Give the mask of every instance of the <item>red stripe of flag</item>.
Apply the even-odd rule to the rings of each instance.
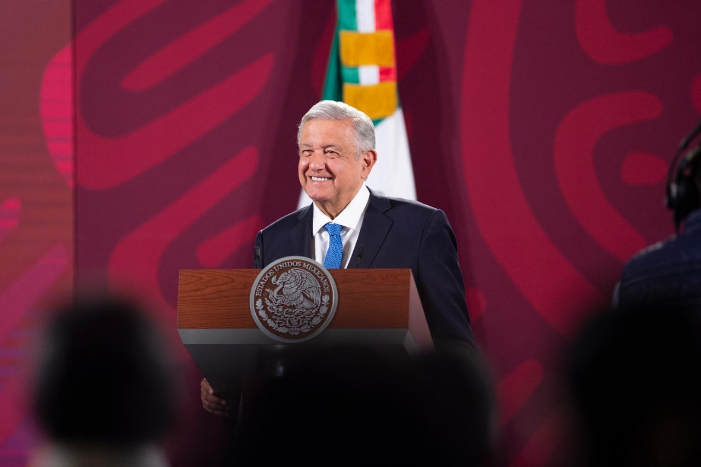
[[[379,82],[392,81],[397,81],[396,71],[396,67],[379,67]]]
[[[393,30],[393,25],[391,9],[390,0],[374,0],[375,8],[375,16],[376,30]]]

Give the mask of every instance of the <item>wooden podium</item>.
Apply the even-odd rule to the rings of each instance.
[[[251,287],[261,270],[248,269],[242,270],[202,269],[203,270],[180,270],[177,309],[177,326],[182,342],[215,391],[221,394],[236,390],[242,377],[267,371],[293,346],[320,346],[336,344],[352,344],[378,346],[393,351],[405,351],[411,354],[432,348],[433,344],[411,270],[407,269],[330,269],[338,291],[338,306],[331,322],[326,329],[317,336],[302,343],[284,344],[266,335],[256,326],[249,307]]]

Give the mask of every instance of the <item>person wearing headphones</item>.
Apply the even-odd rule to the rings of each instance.
[[[621,279],[614,292],[613,305],[618,308],[628,308],[648,304],[664,304],[692,311],[701,311],[701,169],[701,142],[683,156],[673,172],[674,161],[670,167],[670,173],[668,177],[666,203],[668,208],[673,211],[677,234],[663,241],[646,248],[632,257],[624,268]],[[681,156],[691,140],[701,132],[701,124],[681,142],[677,155]],[[701,323],[701,313],[698,313],[699,323]]]

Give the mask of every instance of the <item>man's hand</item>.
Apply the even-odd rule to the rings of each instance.
[[[201,380],[201,398],[204,409],[208,412],[217,416],[228,417],[232,415],[236,408],[233,404],[231,405],[226,401],[215,396],[213,390],[206,379]]]

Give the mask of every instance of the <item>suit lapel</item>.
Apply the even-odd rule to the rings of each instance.
[[[313,220],[313,212],[311,204],[306,208],[301,210],[298,216],[298,224],[292,228],[288,241],[290,242],[289,250],[290,254],[287,256],[301,256],[309,258],[313,258],[311,250],[311,235]]]
[[[353,254],[351,258],[356,258],[361,245],[365,245],[361,260],[357,263],[357,267],[364,268],[369,268],[375,257],[379,251],[393,223],[391,219],[385,215],[385,212],[391,208],[391,204],[387,198],[375,196],[371,190],[369,203],[364,217],[361,229]],[[356,261],[352,259],[348,266],[352,268],[356,267]]]

